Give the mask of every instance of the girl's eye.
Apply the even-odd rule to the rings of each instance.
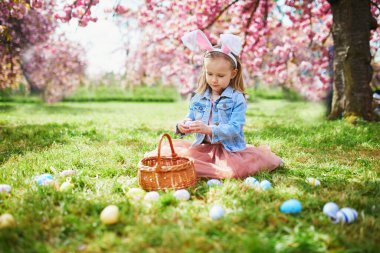
[[[211,76],[213,74],[207,73],[208,76]]]
[[[221,78],[225,76],[223,75],[218,75],[218,77],[222,77]]]

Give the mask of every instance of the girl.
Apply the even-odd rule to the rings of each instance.
[[[195,51],[199,49],[205,50],[203,69],[196,94],[191,100],[189,111],[184,120],[177,124],[177,134],[184,135],[195,133],[197,138],[192,144],[185,140],[173,140],[176,153],[180,155],[189,157],[194,160],[195,168],[198,177],[219,178],[243,178],[261,171],[270,171],[281,165],[282,160],[270,151],[269,147],[254,147],[245,143],[243,129],[245,122],[245,115],[247,106],[244,94],[244,87],[242,75],[242,67],[238,55],[241,50],[241,39],[233,34],[221,34],[221,46],[213,47],[202,31],[197,30],[184,35],[182,41],[190,50]],[[161,151],[163,155],[171,155],[170,148],[166,145]],[[146,156],[156,155],[157,150],[146,154]]]

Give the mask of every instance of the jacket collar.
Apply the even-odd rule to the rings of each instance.
[[[220,97],[227,97],[232,98],[232,96],[234,89],[229,85],[222,93]],[[203,92],[202,98],[205,98],[210,99],[211,95],[211,89],[209,88],[208,87],[204,93]]]

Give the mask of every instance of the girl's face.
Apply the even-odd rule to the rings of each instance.
[[[206,80],[207,84],[211,87],[212,93],[220,95],[229,84],[231,79],[235,77],[237,73],[237,69],[233,69],[231,65],[230,61],[222,57],[218,57],[214,58],[205,58],[204,63],[206,75]]]

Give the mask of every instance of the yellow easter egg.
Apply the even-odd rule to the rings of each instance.
[[[108,225],[117,223],[119,219],[119,210],[117,206],[113,205],[110,205],[103,209],[103,210],[100,215],[100,219],[102,223]]]
[[[0,229],[5,228],[14,227],[16,224],[14,217],[10,214],[8,213],[6,213],[0,216]]]

